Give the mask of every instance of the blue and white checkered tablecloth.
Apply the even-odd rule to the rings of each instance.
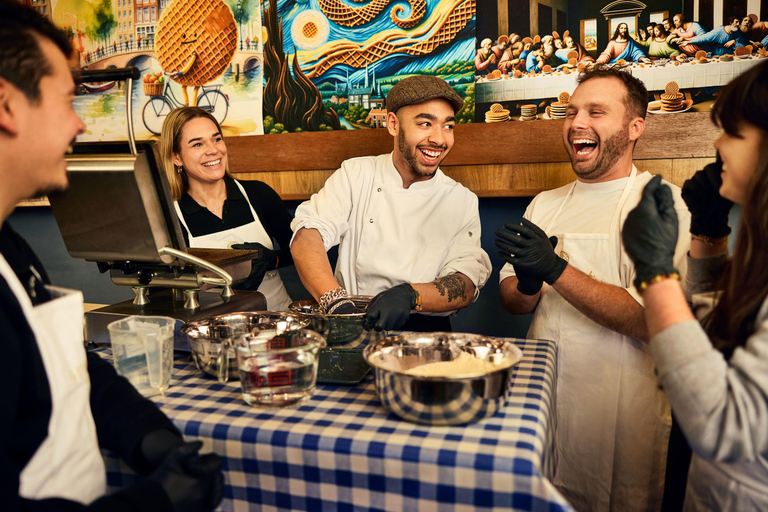
[[[552,432],[553,428],[556,348],[553,342],[537,340],[514,340],[523,351],[523,358],[514,371],[513,392],[507,407],[490,419],[464,426],[436,427],[407,423],[384,408],[376,395],[371,373],[357,387],[319,385],[315,396],[299,405],[282,409],[255,409],[243,403],[237,379],[224,385],[198,371],[186,357],[176,360],[172,385],[163,399],[154,399],[188,439],[198,438],[204,441],[203,451],[212,450],[224,457],[227,487],[220,511],[275,510],[380,510],[384,511],[477,510],[504,509],[543,511],[571,511],[570,506],[546,478],[553,466]],[[114,490],[137,481],[137,476],[122,462],[107,453],[108,485]]]

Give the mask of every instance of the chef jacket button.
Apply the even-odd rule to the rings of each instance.
[[[381,192],[381,190],[383,189],[379,188],[378,187],[377,192]]]
[[[369,221],[370,223],[374,223],[374,219],[372,217]]]

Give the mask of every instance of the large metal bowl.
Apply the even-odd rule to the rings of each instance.
[[[182,327],[181,332],[187,335],[193,359],[198,369],[211,376],[228,380],[232,374],[237,375],[237,362],[234,347],[235,340],[241,335],[250,332],[255,326],[266,327],[273,326],[284,330],[291,329],[309,328],[310,319],[301,315],[286,312],[264,311],[258,312],[241,312],[215,316],[189,322]],[[229,344],[228,355],[228,366],[220,375],[217,363],[223,343]]]
[[[357,308],[362,309],[363,313],[347,314],[326,314],[314,298],[292,302],[289,307],[290,311],[307,317],[310,321],[310,329],[320,333],[325,337],[328,345],[349,343],[363,335],[366,316],[365,312],[372,299],[371,296],[350,295],[349,298]]]
[[[384,339],[367,346],[363,353],[365,359],[374,369],[376,390],[383,405],[402,418],[411,422],[435,425],[455,425],[476,422],[493,415],[506,405],[511,388],[513,367],[522,359],[522,352],[513,342],[472,334],[437,332],[433,333],[414,333]],[[499,368],[488,373],[454,375],[441,377],[426,377],[409,375],[405,372],[415,367],[429,363],[455,360],[463,351],[494,364]]]

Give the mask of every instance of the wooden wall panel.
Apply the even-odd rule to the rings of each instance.
[[[479,197],[501,197],[532,196],[541,191],[561,186],[575,179],[562,140],[563,121],[540,121],[542,122],[457,125],[456,130],[456,145],[441,167],[446,173],[475,192]],[[227,138],[230,166],[237,177],[260,180],[269,184],[285,199],[304,199],[321,189],[327,177],[347,158],[387,153],[393,150],[393,139],[385,129],[350,131],[323,132]],[[638,141],[634,154],[637,168],[662,175],[666,179],[679,185],[693,173],[714,159],[713,143],[719,131],[710,123],[708,113],[685,113],[667,116],[648,115],[645,132]]]

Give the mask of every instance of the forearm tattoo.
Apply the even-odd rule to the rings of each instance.
[[[452,274],[447,276],[437,279],[432,283],[437,289],[441,296],[447,296],[449,303],[456,299],[463,301],[467,300],[466,293],[466,282],[460,275]]]

